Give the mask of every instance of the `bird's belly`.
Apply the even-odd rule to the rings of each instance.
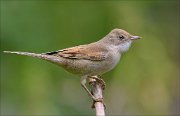
[[[83,75],[87,75],[91,76],[96,75],[100,75],[109,71],[113,69],[119,61],[120,57],[120,56],[116,57],[111,57],[102,61],[98,61],[82,60],[66,60],[66,61],[65,65],[61,66],[69,72],[75,74],[82,76]]]
[[[102,61],[101,62],[89,64],[89,69],[87,73],[89,75],[93,75],[91,76],[96,75],[100,75],[105,73],[113,69],[118,63],[120,59],[120,57],[116,57],[115,59]],[[89,72],[90,69],[94,69],[90,71]]]

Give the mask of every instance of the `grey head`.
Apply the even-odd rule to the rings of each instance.
[[[114,29],[107,35],[101,40],[99,41],[101,41],[107,46],[111,49],[116,50],[118,50],[120,53],[125,52],[128,50],[131,45],[132,41],[142,38],[138,36],[134,36],[130,34],[126,31],[121,29],[116,29],[118,28]]]

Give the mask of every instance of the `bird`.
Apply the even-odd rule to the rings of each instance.
[[[135,36],[122,29],[116,28],[112,30],[107,34],[107,35],[98,41],[88,44],[81,45],[50,52],[42,53],[18,52],[20,51],[3,51],[6,53],[11,53],[28,56],[34,57],[45,60],[58,65],[63,68],[69,72],[79,76],[80,78],[81,76],[80,82],[82,86],[86,91],[92,98],[95,101],[102,101],[102,99],[98,99],[94,97],[94,96],[89,90],[86,85],[87,79],[90,78],[96,79],[98,81],[104,83],[101,78],[97,77],[111,70],[117,65],[120,60],[121,57],[124,52],[128,51],[133,41],[142,38],[139,36]]]

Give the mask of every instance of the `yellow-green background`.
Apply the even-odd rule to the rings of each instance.
[[[1,53],[5,50],[34,52],[38,53],[56,50],[81,44],[93,42],[98,40],[107,34],[111,30],[115,28],[121,28],[126,30],[132,34],[144,37],[140,40],[134,42],[130,50],[122,56],[121,61],[115,69],[108,73],[102,76],[106,82],[107,86],[104,92],[104,98],[107,106],[106,113],[109,115],[161,115],[171,115],[179,113],[180,91],[180,59],[180,2],[174,0],[148,1],[58,1],[41,1],[29,0],[25,1],[17,0],[1,0],[0,16],[1,46],[0,52],[1,56],[1,115],[94,115],[94,111],[90,107],[92,102],[80,85],[80,78],[68,73],[61,68],[53,64],[37,59],[28,57]]]

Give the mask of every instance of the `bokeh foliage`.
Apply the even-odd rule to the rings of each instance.
[[[119,114],[139,115],[178,114],[180,95],[179,88],[180,82],[180,66],[180,16],[180,2],[175,0],[149,1],[32,1],[10,1],[1,0],[0,20],[1,34],[1,103],[1,114],[6,115],[56,115],[91,115],[95,112],[90,109],[91,101],[80,85],[79,78],[50,63],[29,57],[4,54],[2,51],[6,50],[19,51],[26,51],[39,53],[61,49],[81,44],[89,43],[98,40],[107,34],[111,30],[115,28],[121,28],[126,30],[132,34],[144,37],[140,40],[136,41],[128,52],[123,55],[121,61],[115,69],[108,73],[103,75],[103,77],[107,84],[107,87],[104,94],[107,107],[106,113],[110,115],[121,115]]]

